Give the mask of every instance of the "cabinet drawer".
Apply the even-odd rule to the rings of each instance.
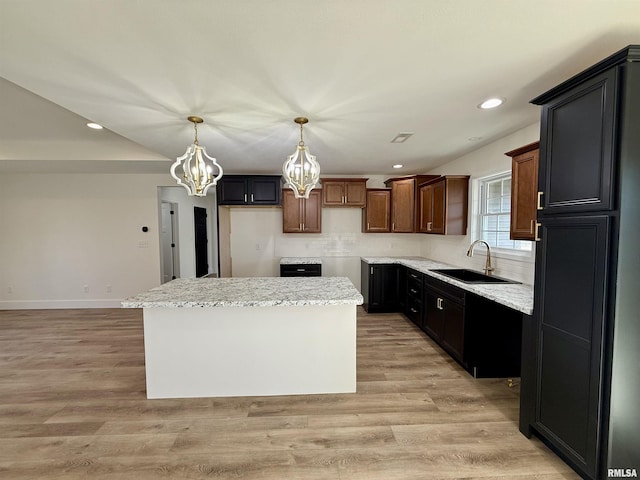
[[[407,309],[406,314],[409,319],[418,326],[422,329],[422,317],[423,307],[421,301],[412,297],[409,297],[407,303]]]
[[[321,264],[288,264],[286,265],[280,265],[280,276],[283,277],[310,276],[321,276]]]
[[[423,274],[419,272],[412,269],[407,269],[407,276],[410,280],[411,279],[422,281]]]
[[[457,303],[464,305],[465,301],[465,291],[459,288],[434,278],[427,275],[425,278],[425,284],[430,288],[434,290],[438,293],[444,296],[449,297],[449,299]]]
[[[422,301],[422,297],[423,289],[422,280],[416,280],[415,278],[409,277],[407,283],[407,295],[408,295]]]

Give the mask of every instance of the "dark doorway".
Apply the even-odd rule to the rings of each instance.
[[[207,214],[205,208],[198,207],[194,207],[195,248],[196,277],[201,277],[208,274],[208,255],[207,222]]]

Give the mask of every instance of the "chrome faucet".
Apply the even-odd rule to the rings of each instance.
[[[489,276],[495,270],[491,264],[491,253],[489,244],[485,241],[481,240],[475,240],[470,246],[467,252],[467,257],[472,257],[474,248],[476,244],[481,243],[485,243],[487,250],[486,262],[484,270],[485,274]]]

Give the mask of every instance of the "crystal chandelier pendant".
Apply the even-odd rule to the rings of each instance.
[[[212,186],[216,185],[218,180],[223,176],[223,170],[215,158],[209,156],[206,152],[205,147],[199,145],[197,134],[197,124],[203,122],[202,118],[193,116],[189,116],[188,120],[194,123],[195,135],[194,143],[188,147],[184,155],[177,158],[170,171],[172,177],[176,180],[178,184],[186,188],[189,196],[206,196],[208,189]]]
[[[319,181],[320,171],[320,166],[316,159],[316,157],[310,154],[308,147],[304,144],[302,131],[303,125],[309,121],[304,117],[299,117],[293,120],[300,125],[300,140],[295,152],[289,156],[283,167],[283,173],[286,185],[293,190],[295,198],[307,198],[308,200],[311,191]]]

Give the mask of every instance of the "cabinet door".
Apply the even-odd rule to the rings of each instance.
[[[538,170],[539,150],[535,149],[512,157],[512,184],[511,207],[510,236],[511,240],[528,240],[533,241],[535,238],[535,225],[537,213],[537,202]]]
[[[445,234],[445,219],[446,199],[445,180],[436,182],[432,186],[433,190],[432,217],[432,224],[429,233],[438,234]]]
[[[610,234],[610,218],[605,216],[541,218],[541,241],[537,243],[534,300],[534,313],[538,336],[538,343],[536,430],[578,466],[595,478],[599,445],[598,421],[602,413],[602,359],[601,352],[606,311],[605,297],[606,291],[608,241]]]
[[[444,310],[444,317],[441,341],[443,347],[457,360],[463,364],[464,340],[464,333],[465,329],[464,320],[464,307],[444,297],[441,303]]]
[[[318,189],[314,189],[310,194],[308,199],[302,200],[303,215],[302,216],[302,229],[304,233],[321,233],[322,203],[322,191]]]
[[[364,275],[364,268],[367,268],[366,288],[363,289],[363,297],[366,293],[365,303],[367,312],[375,313],[378,312],[393,312],[397,310],[398,286],[398,274],[399,270],[397,265],[385,265],[387,264],[369,265],[363,264],[363,280],[365,280]]]
[[[273,177],[253,177],[249,178],[249,203],[256,205],[279,205],[281,201],[280,195],[282,190],[281,181],[280,177],[275,176]]]
[[[345,199],[345,183],[341,181],[322,181],[323,199],[323,206],[343,206]]]
[[[433,185],[430,184],[420,187],[419,194],[420,215],[419,226],[419,231],[423,233],[429,233],[433,224]]]
[[[228,176],[221,179],[216,186],[218,203],[220,205],[245,205],[248,201],[248,185],[246,177],[236,177]]]
[[[366,194],[366,206],[363,212],[363,231],[368,233],[385,232],[390,232],[390,220],[391,194],[391,190],[368,190]]]
[[[352,207],[364,207],[366,204],[366,181],[354,181],[352,182],[345,182],[344,186],[345,194],[345,204]]]
[[[302,204],[303,200],[295,198],[294,192],[287,188],[282,191],[282,201],[283,223],[283,233],[298,233],[302,232]]]
[[[542,111],[540,153],[539,188],[543,193],[541,216],[562,213],[606,210],[614,207],[613,197],[615,176],[614,159],[614,137],[615,119],[618,92],[617,83],[617,70],[613,68],[596,76],[544,105]]]
[[[438,342],[441,340],[444,328],[444,319],[442,305],[441,307],[442,297],[437,292],[429,288],[426,288],[425,293],[425,314],[423,328],[425,332]]]
[[[409,233],[414,232],[415,189],[415,179],[407,179],[405,180],[397,180],[392,183],[392,207],[391,211],[392,217],[392,232],[399,233]]]

